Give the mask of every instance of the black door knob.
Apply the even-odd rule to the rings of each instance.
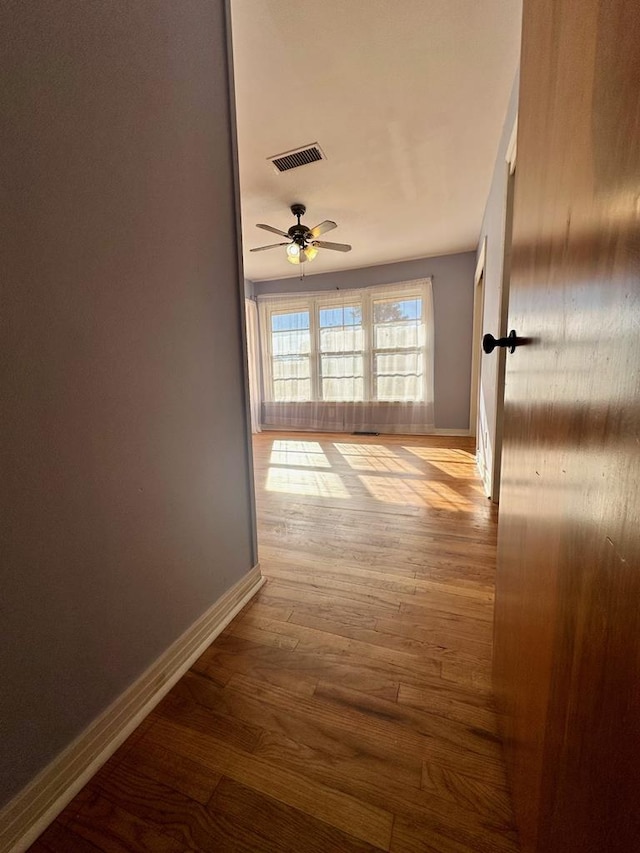
[[[508,336],[496,339],[492,334],[484,334],[482,344],[484,352],[488,354],[492,352],[497,347],[506,347],[510,353],[514,352],[516,347],[523,341],[517,337],[515,330],[511,330]]]

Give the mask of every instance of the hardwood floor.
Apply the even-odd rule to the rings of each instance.
[[[386,437],[266,433],[254,437],[261,565],[268,583],[37,842],[32,851],[297,851],[393,851],[397,853],[515,853],[518,849],[490,689],[496,525],[495,510],[484,497],[475,472],[471,439]]]

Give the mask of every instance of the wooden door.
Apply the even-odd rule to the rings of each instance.
[[[524,850],[543,853],[629,853],[640,850],[640,7],[637,0],[525,0],[509,325],[530,341],[507,358],[494,669],[516,809]]]

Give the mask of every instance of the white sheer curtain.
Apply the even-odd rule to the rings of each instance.
[[[256,303],[251,299],[245,299],[245,308],[249,389],[251,427],[252,433],[261,432],[261,405],[260,382],[260,348],[258,326],[258,312]]]
[[[262,425],[272,427],[354,432],[424,433],[433,431],[433,313],[431,279],[351,290],[259,296],[260,342],[263,382]]]

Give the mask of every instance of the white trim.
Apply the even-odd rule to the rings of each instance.
[[[265,582],[258,564],[228,590],[83,732],[10,802],[0,812],[0,853],[23,853],[55,818],[142,721]]]
[[[478,407],[478,401],[481,379],[481,344],[484,328],[484,281],[483,277],[485,272],[487,245],[487,234],[482,241],[478,255],[474,276],[473,311],[472,346],[471,375],[469,413],[469,432],[472,436],[477,434]],[[482,288],[478,287],[483,280]]]
[[[376,433],[383,437],[386,435],[391,436],[403,435],[423,437],[436,436],[452,436],[467,437],[473,435],[469,429],[444,429],[435,428],[427,432],[402,432],[380,431]],[[262,430],[264,432],[294,433],[298,432],[303,433],[328,434],[339,436],[349,436],[359,434],[352,432],[338,432],[330,430],[324,430],[300,427],[292,428],[263,425]]]
[[[509,167],[509,174],[513,174],[516,168],[517,146],[518,115],[516,115],[506,152],[505,159]]]
[[[504,210],[500,289],[499,323],[497,331],[499,336],[506,336],[509,328],[509,300],[515,187],[515,148],[512,161],[507,160],[508,169],[504,191]],[[506,376],[506,348],[498,348],[496,353],[497,357],[496,385],[494,418],[495,428],[493,439],[492,465],[490,472],[490,497],[493,502],[498,503],[500,494],[504,408],[504,399]],[[517,127],[517,117],[512,132],[512,140],[516,139]]]
[[[487,243],[487,235],[485,235],[479,250],[474,275],[474,287],[478,285],[480,279],[484,272],[485,267]]]

